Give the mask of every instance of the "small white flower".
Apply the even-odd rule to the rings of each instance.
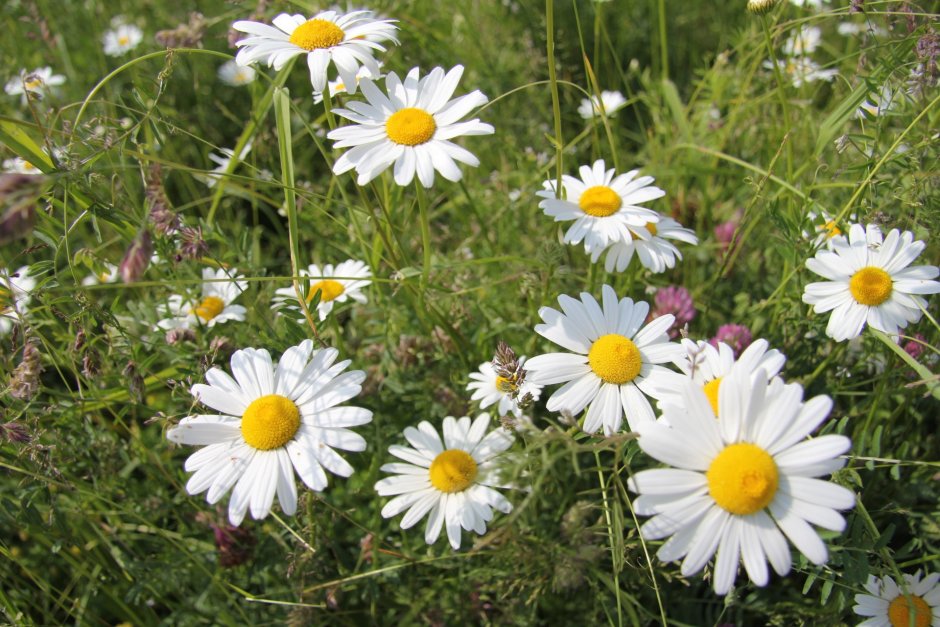
[[[627,268],[635,253],[641,264],[652,272],[659,273],[675,267],[676,259],[682,260],[682,256],[677,247],[668,240],[678,240],[693,245],[698,245],[698,239],[692,230],[682,227],[680,223],[670,218],[660,215],[657,222],[647,222],[644,226],[631,228],[632,239],[614,242],[607,249],[595,249],[591,254],[591,263],[596,263],[602,254],[606,251],[605,267],[608,272],[622,272]]]
[[[602,250],[614,242],[632,240],[631,229],[645,228],[648,223],[656,223],[660,218],[659,213],[638,204],[662,197],[666,193],[661,189],[651,185],[655,178],[648,176],[637,177],[638,169],[616,176],[614,169],[605,169],[605,160],[598,160],[591,166],[584,165],[579,168],[580,180],[567,174],[562,177],[562,195],[556,191],[557,180],[548,180],[543,183],[544,189],[536,192],[543,200],[538,204],[545,214],[554,218],[556,222],[575,220],[564,236],[564,243],[579,244],[583,239],[586,252],[591,253],[598,249]]]
[[[834,69],[821,69],[819,65],[807,57],[792,57],[785,60],[779,60],[776,62],[785,75],[789,77],[794,87],[800,88],[804,83],[809,83],[821,80],[829,82],[838,74],[838,70]],[[768,60],[763,63],[765,68],[772,69],[773,65],[772,61]]]
[[[36,285],[36,280],[29,275],[29,266],[22,266],[12,273],[0,267],[0,337],[8,335],[15,324],[22,321],[31,297],[31,293]]]
[[[396,27],[391,20],[374,20],[372,11],[353,11],[345,14],[332,10],[321,12],[309,19],[303,15],[282,13],[273,19],[274,27],[251,21],[238,21],[233,24],[234,29],[251,35],[235,43],[240,48],[235,61],[242,66],[260,62],[281,70],[289,60],[299,55],[305,55],[313,89],[321,92],[327,86],[327,69],[331,61],[335,65],[340,77],[347,86],[349,93],[356,93],[356,75],[361,65],[368,67],[376,76],[380,71],[372,53],[386,50],[379,42],[390,41],[397,44]]]
[[[247,311],[245,307],[231,303],[247,288],[247,282],[234,270],[204,268],[202,272],[203,280],[201,301],[195,302],[181,295],[171,295],[166,305],[161,305],[159,309],[161,314],[171,316],[158,321],[157,326],[164,329],[183,328],[191,328],[201,325],[211,328],[217,324],[231,320],[244,321]]]
[[[877,93],[872,93],[866,101],[862,102],[856,112],[856,117],[860,119],[873,118],[880,116],[894,107],[899,94],[895,92],[887,85],[883,85]]]
[[[350,299],[364,305],[368,300],[362,289],[371,283],[371,270],[364,262],[350,259],[339,264],[335,267],[330,263],[322,267],[313,263],[306,269],[300,269],[299,275],[310,278],[309,288],[304,288],[304,282],[301,282],[301,292],[308,306],[312,301],[319,292],[317,310],[320,321],[325,320],[336,304],[345,302]],[[272,304],[276,308],[284,307],[298,316],[298,322],[305,323],[293,286],[277,289]]]
[[[436,171],[449,181],[460,181],[462,173],[456,161],[476,167],[480,162],[472,153],[450,141],[459,136],[493,134],[493,127],[476,119],[462,122],[458,121],[488,100],[479,90],[451,100],[463,72],[463,67],[459,65],[446,72],[441,68],[435,68],[421,80],[419,68],[412,68],[403,81],[392,71],[385,78],[387,94],[382,93],[370,78],[361,78],[360,85],[367,102],[349,102],[346,109],[336,109],[334,113],[355,123],[329,132],[327,137],[335,141],[334,148],[352,148],[337,159],[332,172],[339,174],[355,169],[358,174],[357,183],[364,186],[394,163],[394,181],[401,186],[410,185],[416,173],[421,184],[428,189],[433,185]]]
[[[886,30],[869,22],[862,23],[860,22],[840,22],[837,28],[837,32],[841,35],[846,36],[852,36],[867,33],[877,36],[885,36],[888,34]]]
[[[28,72],[24,69],[20,71],[18,76],[9,80],[6,84],[4,90],[9,95],[21,95],[25,104],[28,94],[36,94],[41,97],[47,95],[52,88],[63,84],[66,80],[63,75],[53,74],[52,68],[47,66]]]
[[[346,478],[353,473],[353,467],[333,450],[360,451],[366,450],[366,440],[348,428],[370,423],[373,412],[357,407],[340,405],[360,393],[365,372],[356,370],[343,373],[350,361],[335,362],[339,352],[333,348],[314,350],[311,340],[304,341],[286,350],[275,366],[267,350],[249,348],[236,351],[231,357],[231,370],[234,378],[218,368],[212,368],[205,374],[207,383],[193,385],[192,392],[199,402],[220,413],[216,415],[197,415],[186,418],[167,432],[167,438],[174,443],[205,446],[185,460],[184,470],[194,472],[185,486],[189,495],[207,491],[207,503],[215,504],[233,487],[228,509],[230,524],[240,525],[249,509],[254,519],[262,519],[268,515],[276,495],[284,513],[291,516],[296,512],[297,498],[294,471],[311,490],[322,491],[327,487],[327,472]]]
[[[492,362],[486,362],[479,365],[479,371],[469,374],[471,381],[467,386],[467,391],[474,390],[470,400],[479,401],[481,410],[498,403],[497,408],[498,417],[505,416],[511,413],[518,419],[522,417],[523,410],[519,406],[518,400],[529,394],[533,401],[538,400],[541,393],[541,387],[526,378],[521,384],[499,376]],[[526,357],[518,357],[520,368],[524,367]]]
[[[834,241],[832,250],[819,250],[814,258],[807,260],[806,268],[829,280],[807,284],[803,296],[803,302],[814,305],[815,314],[832,311],[826,330],[827,335],[839,342],[859,336],[866,324],[890,335],[898,335],[899,330],[920,319],[927,302],[920,295],[940,293],[940,282],[932,280],[940,274],[937,267],[928,265],[909,267],[925,248],[925,242],[913,240],[913,234],[892,229],[882,243],[882,233],[873,225],[852,224],[847,239]]]
[[[209,159],[215,163],[216,167],[208,173],[194,175],[210,188],[212,188],[222,179],[229,174],[229,169],[234,156],[234,149],[222,148],[219,153],[209,153]],[[244,160],[251,148],[251,142],[247,142],[235,160],[236,166]]]
[[[911,625],[918,627],[940,627],[940,574],[932,573],[921,580],[921,574],[919,570],[913,575],[903,574],[903,586],[899,586],[890,575],[881,579],[871,575],[864,587],[869,594],[856,594],[853,610],[860,616],[869,617],[857,627],[907,627]]]
[[[601,113],[609,117],[618,111],[626,105],[626,100],[619,91],[609,91],[605,90],[601,92],[600,99],[595,95],[588,99],[582,99],[577,112],[585,119],[591,119],[595,117],[601,117]]]
[[[811,230],[805,229],[801,230],[801,234],[803,238],[813,240],[813,248],[819,248],[824,245],[831,250],[835,241],[845,240],[845,235],[836,222],[833,217],[824,211],[817,211],[811,210],[807,212],[806,220],[811,224]],[[848,218],[847,222],[853,222],[857,221],[857,215],[853,213]],[[881,232],[876,225],[872,225],[872,233]]]
[[[374,487],[380,496],[396,496],[384,506],[381,513],[384,518],[390,518],[407,510],[400,524],[402,529],[409,529],[427,515],[425,538],[427,544],[434,544],[445,526],[450,543],[454,550],[461,548],[461,528],[482,535],[486,533],[486,524],[493,519],[493,509],[507,514],[513,507],[503,495],[492,488],[507,487],[498,483],[497,465],[500,455],[512,445],[513,437],[501,427],[486,434],[491,417],[484,413],[471,422],[469,417],[455,418],[448,416],[443,420],[443,443],[434,426],[423,420],[417,428],[407,427],[403,434],[412,447],[391,445],[388,452],[408,463],[395,462],[383,465],[380,470],[396,474],[378,481]]]
[[[105,32],[102,40],[105,54],[109,56],[120,56],[136,48],[143,39],[143,33],[141,29],[134,25],[130,24],[119,24],[114,29]]]
[[[231,86],[244,86],[253,82],[256,78],[256,70],[249,66],[239,65],[235,60],[230,60],[223,63],[218,69],[218,77],[224,83]]]
[[[790,35],[783,45],[783,54],[790,56],[802,56],[812,54],[818,47],[821,41],[821,31],[818,27],[808,26],[802,26]]]
[[[7,173],[12,173],[36,175],[42,174],[41,170],[31,163],[22,158],[17,156],[9,159],[5,159],[2,164],[3,171]]]
[[[383,76],[380,72],[375,74],[366,66],[361,66],[356,75],[356,83],[357,87],[353,90],[353,94],[358,89],[358,85],[362,78],[368,78],[374,81],[379,80]],[[339,79],[328,81],[327,88],[331,97],[341,93],[349,93],[343,80],[340,77]],[[320,104],[323,100],[323,91],[313,91],[313,100],[314,104]],[[381,67],[382,63],[380,61],[377,66]]]
[[[91,286],[101,284],[116,282],[120,276],[119,270],[117,266],[108,262],[103,262],[104,271],[97,274],[93,274],[86,277],[82,280],[82,286]]]

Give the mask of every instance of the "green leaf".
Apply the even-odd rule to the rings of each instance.
[[[23,123],[8,119],[0,119],[0,141],[16,154],[46,174],[54,172],[55,168],[50,157],[32,138],[23,128]]]

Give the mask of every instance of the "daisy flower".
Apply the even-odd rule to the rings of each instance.
[[[486,525],[493,517],[493,508],[507,514],[513,506],[495,487],[505,487],[498,482],[496,465],[501,454],[512,445],[513,438],[505,429],[499,428],[487,433],[490,416],[484,413],[471,422],[469,417],[456,418],[448,416],[443,420],[443,443],[435,427],[423,420],[417,428],[407,427],[403,432],[411,447],[391,445],[388,452],[407,463],[396,462],[383,465],[380,470],[396,474],[376,482],[375,488],[380,496],[396,496],[384,506],[380,514],[386,519],[407,510],[400,523],[402,529],[411,528],[427,514],[425,542],[434,545],[445,525],[450,544],[455,550],[461,547],[461,528],[482,535],[486,532]]]
[[[120,56],[136,48],[143,39],[143,32],[139,27],[129,24],[119,24],[113,29],[105,32],[102,39],[105,54],[109,56]]]
[[[784,75],[789,77],[794,87],[799,88],[804,84],[821,80],[829,82],[838,74],[838,70],[834,69],[821,69],[819,65],[807,57],[795,56],[787,59],[777,61],[778,67],[783,71]],[[774,64],[771,60],[767,60],[763,64],[765,68],[772,69]]]
[[[522,417],[523,410],[519,405],[519,399],[527,398],[532,401],[538,400],[542,387],[525,378],[521,383],[499,375],[492,361],[480,364],[478,372],[469,374],[471,381],[467,386],[467,391],[473,391],[471,400],[479,401],[481,410],[496,404],[498,416],[506,416],[510,413],[518,419]],[[526,357],[521,355],[518,359],[519,369],[524,370]]]
[[[940,293],[940,282],[932,280],[940,274],[937,267],[928,265],[909,267],[925,248],[925,242],[913,240],[912,232],[892,229],[882,242],[882,233],[873,225],[852,224],[847,240],[833,242],[833,250],[819,250],[814,258],[807,260],[806,268],[828,280],[807,284],[802,298],[804,303],[812,304],[816,314],[832,311],[826,330],[827,335],[838,341],[850,339],[860,335],[866,323],[872,327],[890,335],[898,335],[899,330],[920,319],[927,302],[919,295]]]
[[[368,300],[362,289],[371,283],[371,269],[362,261],[349,259],[335,266],[328,264],[322,267],[313,263],[306,269],[299,269],[300,276],[312,278],[308,287],[304,288],[305,281],[301,281],[301,291],[308,305],[312,302],[316,294],[320,294],[317,310],[320,321],[325,320],[336,303],[343,303],[350,299],[364,305]],[[275,308],[284,307],[298,314],[300,323],[304,323],[294,286],[277,289],[272,303]]]
[[[595,95],[588,99],[583,98],[577,110],[581,117],[585,119],[591,119],[595,117],[601,117],[601,112],[609,117],[621,109],[626,105],[626,100],[622,94],[618,91],[609,91],[605,90],[601,92],[600,99]]]
[[[22,320],[28,306],[31,291],[35,288],[36,280],[30,276],[28,266],[24,266],[11,273],[0,267],[0,337],[9,334],[15,324]]]
[[[768,584],[768,561],[780,576],[788,573],[792,564],[787,539],[815,565],[827,562],[827,548],[811,524],[840,533],[845,527],[845,519],[837,512],[854,506],[854,493],[840,486],[817,478],[843,467],[845,460],[836,458],[850,448],[850,439],[837,434],[806,439],[826,418],[832,408],[832,400],[822,395],[803,403],[803,389],[797,384],[786,385],[778,378],[769,383],[765,371],[759,369],[753,374],[741,370],[724,379],[718,392],[719,420],[701,387],[688,381],[681,390],[683,404],[664,406],[663,423],[640,424],[638,444],[646,454],[675,468],[644,470],[632,476],[627,486],[640,495],[633,503],[637,514],[652,517],[639,529],[646,540],[668,539],[656,553],[663,562],[682,561],[681,574],[687,577],[701,570],[718,550],[712,573],[715,593],[725,595],[734,583],[740,560],[750,580],[760,587]]]
[[[327,68],[332,61],[351,94],[356,92],[356,74],[361,66],[367,66],[376,76],[380,71],[372,53],[376,51],[385,52],[385,47],[378,42],[385,41],[398,42],[395,36],[397,29],[392,20],[374,20],[372,11],[354,11],[346,13],[330,10],[321,12],[309,19],[303,15],[282,13],[273,19],[274,27],[251,21],[238,21],[233,24],[234,29],[251,35],[235,43],[240,48],[235,60],[240,66],[262,61],[279,72],[291,58],[306,54],[312,87],[321,92],[327,85]]]
[[[334,148],[353,147],[335,162],[333,172],[338,175],[354,168],[358,172],[357,184],[365,185],[394,163],[394,181],[401,186],[410,184],[416,172],[420,183],[428,189],[433,184],[436,170],[447,180],[458,181],[463,176],[455,161],[476,167],[480,163],[473,154],[448,140],[459,136],[493,134],[493,127],[476,119],[458,122],[475,108],[487,102],[487,97],[479,90],[457,98],[451,99],[463,72],[463,66],[458,65],[445,73],[442,68],[435,68],[421,80],[419,68],[412,68],[403,81],[392,71],[385,78],[387,94],[382,93],[370,78],[361,78],[360,85],[368,102],[350,102],[347,109],[336,109],[334,113],[355,123],[329,132],[326,136],[335,141]]]
[[[341,93],[349,93],[343,80],[341,79],[328,81],[327,89],[331,97]],[[373,73],[367,66],[362,66],[358,71],[356,75],[356,83],[357,87],[362,78],[368,78],[375,81],[384,76],[380,73]],[[313,91],[313,100],[314,104],[320,104],[323,100],[323,91]],[[377,66],[381,67],[382,63],[380,61]]]
[[[229,60],[222,64],[218,69],[218,77],[224,83],[231,86],[244,86],[253,82],[256,77],[256,73],[255,69],[249,66],[240,65],[234,60]]]
[[[41,97],[46,95],[49,88],[64,84],[66,78],[62,75],[54,74],[51,67],[47,66],[28,72],[23,68],[17,77],[11,79],[5,84],[4,91],[9,95],[21,95],[24,104],[27,100],[28,94],[35,94]]]
[[[245,321],[246,308],[232,303],[247,288],[247,282],[234,270],[203,268],[202,299],[198,302],[189,301],[186,297],[179,295],[170,296],[166,305],[159,307],[162,314],[172,316],[160,320],[157,325],[161,329],[190,328],[201,325],[211,328],[217,324],[231,320]]]
[[[247,142],[236,158],[233,149],[224,148],[220,149],[220,153],[210,153],[208,157],[211,161],[215,163],[216,167],[206,174],[197,174],[196,176],[211,189],[221,180],[230,173],[229,171],[233,158],[237,164],[244,160],[251,148],[251,142]]]
[[[692,230],[682,227],[680,223],[670,218],[658,215],[658,221],[650,221],[641,226],[630,228],[631,238],[613,242],[605,249],[595,249],[590,253],[593,264],[597,262],[602,253],[606,250],[605,269],[609,272],[622,272],[627,268],[635,253],[641,264],[655,274],[675,267],[677,259],[681,260],[682,256],[677,247],[668,240],[677,240],[693,245],[698,245],[698,238]]]
[[[785,42],[782,49],[783,53],[788,56],[801,56],[813,53],[818,47],[821,41],[821,31],[818,27],[804,26],[793,32]]]
[[[82,281],[82,286],[91,286],[101,284],[116,282],[120,276],[119,268],[115,265],[105,261],[102,266],[104,268],[101,272],[87,276]]]
[[[869,617],[857,627],[908,627],[912,624],[916,627],[940,627],[940,574],[934,573],[922,579],[919,571],[913,575],[903,574],[904,584],[900,587],[890,576],[880,579],[871,575],[864,587],[870,594],[855,594],[856,605],[852,609],[860,616]]]
[[[844,234],[842,230],[836,222],[834,218],[824,211],[818,211],[809,210],[805,219],[811,224],[812,230],[802,229],[801,234],[804,239],[813,239],[813,248],[818,248],[824,245],[831,250],[835,241],[844,240]],[[849,222],[853,222],[857,220],[857,216],[853,214],[849,216]]]
[[[205,446],[187,459],[183,468],[194,473],[186,484],[187,493],[195,495],[208,490],[207,502],[214,505],[234,485],[228,510],[230,524],[239,525],[249,509],[254,519],[264,518],[270,511],[275,494],[285,515],[295,514],[297,499],[294,471],[311,490],[322,491],[327,487],[327,471],[342,477],[350,477],[354,468],[333,450],[364,451],[366,440],[348,428],[370,423],[373,413],[358,407],[339,405],[359,394],[366,373],[357,370],[343,373],[350,361],[335,362],[339,352],[332,348],[314,350],[312,341],[306,340],[286,350],[276,366],[267,350],[249,348],[236,351],[231,358],[232,377],[217,367],[206,372],[207,384],[195,384],[190,392],[203,404],[219,414],[189,416],[168,431],[167,438],[174,443]]]
[[[544,323],[535,327],[535,332],[572,352],[544,354],[531,358],[526,365],[533,382],[543,385],[566,383],[549,398],[547,405],[548,411],[566,411],[576,416],[588,406],[583,428],[587,433],[595,433],[602,427],[606,436],[619,431],[625,414],[631,430],[656,419],[646,396],[657,386],[657,381],[668,371],[660,364],[680,359],[683,349],[679,344],[669,342],[667,331],[674,321],[674,315],[664,314],[643,327],[650,307],[646,302],[635,302],[629,298],[618,299],[613,287],[604,284],[602,291],[602,307],[589,293],[581,293],[581,301],[563,294],[558,300],[563,312],[544,306],[538,312]]]
[[[659,213],[638,204],[665,196],[663,189],[650,185],[655,179],[649,176],[637,177],[638,169],[616,176],[614,169],[605,170],[605,160],[598,160],[591,166],[584,165],[579,168],[580,180],[569,175],[562,176],[562,195],[556,190],[557,180],[548,180],[543,183],[543,189],[536,194],[544,199],[539,204],[546,215],[553,217],[556,222],[575,220],[573,224],[564,235],[564,242],[577,245],[583,240],[588,254],[616,242],[632,240],[631,229],[645,228],[648,223],[659,222]]]
[[[883,85],[877,93],[870,94],[869,98],[862,102],[856,112],[856,117],[861,119],[878,117],[893,108],[896,102],[896,95],[888,85]]]

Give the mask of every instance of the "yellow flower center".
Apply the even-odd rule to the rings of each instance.
[[[719,389],[722,377],[719,377],[711,381],[710,381],[703,386],[703,389],[716,417],[718,417],[719,401]]]
[[[25,87],[31,90],[41,88],[43,84],[43,80],[37,76],[33,78],[25,81]]]
[[[827,239],[831,239],[842,234],[842,231],[838,227],[834,221],[829,221],[822,225],[817,226],[817,230],[821,231],[825,231]]]
[[[324,19],[311,19],[294,29],[289,38],[290,43],[309,51],[333,47],[344,41],[345,32],[334,23]]]
[[[622,198],[613,190],[609,187],[605,186],[595,186],[589,188],[582,193],[578,202],[579,208],[586,214],[596,217],[607,217],[617,212],[622,205]]]
[[[12,310],[12,300],[9,292],[5,287],[0,287],[0,314],[4,314]]]
[[[618,334],[610,334],[599,337],[592,345],[588,354],[589,365],[595,374],[607,383],[620,384],[630,382],[639,375],[642,365],[642,357],[638,348],[630,339]]]
[[[495,386],[501,393],[510,393],[518,389],[517,379],[515,377],[509,378],[501,376],[497,376]]]
[[[434,137],[437,127],[434,118],[424,110],[416,108],[404,108],[391,115],[386,122],[386,132],[390,140],[401,145],[413,146],[425,143]]]
[[[461,449],[448,449],[437,455],[430,465],[430,480],[433,486],[442,492],[451,493],[463,491],[472,484],[478,473],[478,467],[471,455]]]
[[[710,495],[720,507],[735,515],[750,515],[766,507],[773,499],[778,487],[778,469],[771,455],[757,445],[746,443],[738,443],[727,446],[712,462],[706,474]]]
[[[22,167],[23,170],[29,172],[37,169],[35,165],[34,166],[31,162],[25,161],[24,160]]]
[[[118,42],[120,46],[124,46],[128,45],[130,41],[129,37],[125,35],[121,35],[118,39]]]
[[[292,439],[300,425],[300,412],[297,406],[289,399],[280,395],[272,394],[257,398],[247,408],[242,416],[241,427],[241,433],[246,443],[256,449],[263,450],[272,450],[283,446]]]
[[[656,224],[651,222],[647,222],[645,225],[646,230],[652,235],[650,236],[656,236],[658,232],[658,230]]]
[[[320,302],[330,302],[344,293],[344,286],[338,281],[331,279],[324,279],[314,284],[310,287],[306,301],[309,305],[318,291],[320,292]]]
[[[893,287],[893,282],[890,275],[882,269],[874,266],[868,266],[855,273],[849,281],[849,288],[852,295],[859,304],[874,306],[880,305],[890,297]]]
[[[207,322],[213,319],[223,311],[225,304],[223,300],[216,296],[207,296],[202,301],[192,312]]]
[[[888,610],[888,617],[892,627],[929,627],[931,623],[932,611],[930,607],[922,597],[916,595],[904,596],[903,593],[890,602]],[[911,620],[911,612],[913,609],[913,623]]]

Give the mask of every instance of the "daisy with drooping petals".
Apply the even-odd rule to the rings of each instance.
[[[103,36],[102,41],[104,54],[111,56],[120,56],[132,50],[138,46],[143,38],[143,31],[138,27],[131,24],[118,23],[113,30],[106,31]]]
[[[613,242],[607,249],[596,249],[591,253],[591,263],[596,263],[600,256],[606,250],[605,269],[609,272],[622,272],[627,268],[635,253],[641,264],[652,272],[660,273],[675,266],[677,259],[681,260],[682,256],[677,247],[668,240],[677,240],[693,245],[698,245],[698,239],[692,230],[682,227],[679,222],[664,216],[659,216],[658,222],[648,222],[641,227],[630,228],[632,239]]]
[[[161,329],[190,328],[201,325],[211,328],[217,324],[231,320],[245,321],[246,308],[232,303],[247,287],[247,282],[234,270],[204,268],[202,272],[203,281],[202,288],[202,298],[199,302],[191,301],[180,295],[171,295],[166,305],[160,307],[161,313],[171,316],[160,320],[157,325]]]
[[[319,320],[325,320],[336,303],[343,303],[350,299],[364,305],[368,300],[362,289],[371,283],[371,270],[364,262],[350,259],[335,266],[327,264],[321,268],[318,264],[312,264],[306,269],[300,269],[299,275],[311,278],[309,287],[304,288],[304,281],[301,282],[301,292],[308,305],[312,302],[316,294],[320,294],[317,309]],[[285,308],[299,315],[298,322],[305,323],[297,299],[297,294],[293,286],[277,289],[273,301],[274,308]]]
[[[0,337],[9,334],[15,324],[22,321],[33,290],[37,281],[29,275],[29,266],[24,266],[11,273],[0,267]]]
[[[761,587],[769,582],[768,561],[779,575],[788,574],[792,564],[787,539],[814,564],[821,565],[828,559],[827,547],[811,525],[841,532],[847,523],[838,511],[853,507],[856,498],[850,490],[818,478],[842,467],[846,460],[837,458],[851,447],[849,439],[838,434],[806,439],[828,417],[833,401],[822,395],[803,402],[803,389],[797,384],[786,385],[779,377],[769,383],[765,372],[759,368],[754,374],[741,370],[723,379],[718,394],[719,416],[717,420],[703,388],[688,380],[682,389],[683,403],[664,405],[663,422],[639,425],[639,447],[648,455],[675,468],[645,470],[633,475],[627,486],[639,495],[633,504],[637,514],[652,517],[639,529],[646,540],[668,539],[656,553],[662,562],[682,561],[681,574],[687,577],[701,570],[718,550],[712,573],[714,591],[722,596],[732,588],[740,560],[752,582]]]
[[[524,378],[521,383],[500,375],[492,362],[486,362],[479,365],[479,371],[469,374],[471,381],[467,386],[467,391],[473,391],[471,400],[480,402],[480,410],[497,404],[497,414],[501,417],[511,414],[517,418],[522,418],[523,409],[518,402],[525,397],[529,403],[539,399],[542,387]],[[525,356],[519,356],[518,361],[519,368],[524,371]]]
[[[383,465],[380,470],[396,474],[376,482],[375,488],[380,496],[396,496],[384,506],[381,513],[386,519],[407,510],[400,523],[402,529],[411,528],[427,514],[425,537],[426,544],[434,544],[445,526],[450,544],[455,550],[461,547],[461,528],[482,535],[486,532],[486,525],[493,517],[493,508],[507,514],[513,505],[493,487],[503,487],[496,476],[496,466],[499,455],[511,446],[514,438],[502,427],[487,433],[490,416],[484,413],[471,422],[469,417],[456,418],[448,416],[443,420],[443,443],[434,426],[423,420],[417,428],[407,427],[403,434],[412,447],[393,445],[388,448],[390,454],[409,463],[396,462]]]
[[[472,153],[450,141],[457,136],[493,134],[494,127],[475,119],[462,122],[458,121],[489,99],[479,90],[451,100],[463,72],[463,66],[457,65],[446,73],[438,66],[421,80],[419,68],[412,68],[403,81],[392,71],[385,78],[387,95],[382,93],[370,78],[360,78],[361,89],[368,102],[349,102],[346,109],[337,109],[334,113],[355,123],[329,132],[326,136],[335,141],[334,148],[352,147],[335,162],[333,172],[339,174],[355,169],[358,174],[357,183],[364,186],[394,163],[394,181],[401,186],[410,184],[416,173],[421,184],[428,189],[433,184],[436,170],[447,180],[458,181],[463,176],[455,161],[475,167],[480,163]]]
[[[306,55],[312,85],[315,91],[323,91],[327,83],[327,68],[331,60],[351,94],[356,92],[356,73],[361,66],[368,67],[376,76],[380,71],[372,53],[376,51],[385,52],[385,47],[378,42],[385,41],[398,42],[395,36],[397,29],[392,20],[374,20],[372,11],[355,11],[344,13],[330,10],[321,12],[309,19],[303,15],[282,13],[273,19],[274,27],[251,21],[238,21],[233,24],[234,29],[251,35],[235,44],[241,48],[236,56],[236,62],[241,65],[263,62],[279,71],[295,56]]]
[[[333,450],[364,451],[366,440],[348,428],[370,423],[372,412],[358,407],[339,405],[359,394],[366,373],[357,370],[343,373],[350,360],[335,363],[339,351],[332,348],[314,350],[312,341],[307,340],[286,350],[275,366],[267,350],[250,348],[236,351],[230,360],[233,378],[219,368],[212,368],[206,374],[207,384],[194,384],[192,394],[202,403],[221,415],[197,415],[186,418],[168,431],[167,438],[175,443],[206,446],[186,459],[184,469],[194,472],[185,486],[190,495],[208,490],[207,501],[214,505],[234,485],[228,509],[230,524],[239,525],[249,509],[254,519],[264,518],[270,511],[275,494],[285,515],[295,514],[297,499],[294,471],[311,490],[322,491],[327,487],[326,471],[346,478],[353,473],[353,467]]]
[[[257,74],[255,69],[249,66],[240,65],[234,60],[230,60],[223,63],[218,70],[218,77],[224,83],[231,86],[244,86],[252,83],[255,79]]]
[[[803,302],[814,305],[813,309],[817,314],[832,311],[826,330],[827,335],[838,341],[850,339],[860,335],[866,323],[872,327],[890,335],[898,335],[899,330],[920,319],[927,302],[919,295],[940,293],[940,282],[932,280],[940,274],[937,267],[928,265],[908,267],[927,246],[921,241],[914,241],[912,232],[894,229],[882,240],[882,232],[873,225],[866,227],[856,223],[850,227],[848,238],[834,243],[832,250],[821,250],[805,263],[808,269],[829,280],[807,284],[803,296]]]
[[[645,228],[648,223],[657,223],[660,218],[659,213],[638,204],[665,196],[663,189],[650,185],[655,179],[649,176],[636,177],[638,170],[615,176],[615,169],[605,169],[605,163],[602,159],[596,161],[592,166],[582,165],[579,170],[581,180],[567,174],[562,177],[563,193],[561,197],[556,189],[557,181],[549,180],[543,183],[544,189],[536,193],[544,199],[538,204],[545,214],[554,218],[556,222],[575,220],[573,224],[565,234],[563,242],[576,245],[583,240],[588,253],[603,249],[615,242],[625,242],[632,239],[631,228]]]
[[[650,307],[646,302],[635,302],[629,298],[619,299],[611,286],[603,285],[601,306],[590,294],[582,293],[580,301],[563,294],[558,300],[563,312],[544,306],[538,312],[544,323],[534,327],[537,333],[572,352],[544,354],[531,358],[526,365],[533,382],[542,385],[567,383],[549,398],[547,405],[548,411],[566,411],[576,415],[588,406],[583,430],[593,434],[603,427],[604,435],[611,435],[620,429],[625,414],[631,431],[645,423],[656,421],[647,396],[657,385],[657,381],[667,370],[661,364],[676,361],[684,351],[680,345],[669,341],[667,331],[674,321],[674,315],[664,314],[643,327]]]
[[[588,99],[582,99],[577,111],[582,118],[589,119],[596,117],[601,117],[602,112],[609,117],[618,111],[626,105],[626,100],[619,91],[609,91],[605,90],[601,92],[600,99],[596,95]]]
[[[922,579],[919,571],[913,575],[903,574],[904,584],[902,588],[890,576],[882,579],[870,575],[865,587],[869,594],[856,594],[854,610],[856,614],[869,618],[857,626],[862,627],[940,627],[940,573],[933,573]]]

